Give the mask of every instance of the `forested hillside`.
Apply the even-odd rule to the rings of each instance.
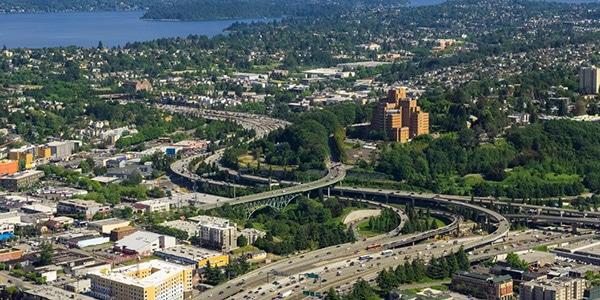
[[[448,134],[436,139],[422,137],[410,144],[395,144],[382,150],[380,159],[373,170],[384,174],[393,174],[393,179],[409,185],[439,192],[457,194],[472,194],[476,196],[491,196],[515,198],[529,198],[556,197],[566,195],[578,195],[588,189],[595,192],[600,189],[600,164],[597,159],[600,154],[600,124],[594,123],[560,120],[554,120],[523,127],[509,129],[504,139],[499,139],[491,143],[478,144],[477,140],[470,130],[465,129],[455,134]]]
[[[271,1],[269,0],[231,0],[227,1],[207,0],[200,0],[196,1],[187,1],[179,3],[168,3],[150,8],[142,18],[149,19],[201,20],[214,19],[290,17],[321,17],[334,16],[355,10],[378,7],[387,7],[403,5],[407,5],[409,2],[405,0],[385,0],[367,1],[355,0],[333,1],[314,0],[310,1],[290,0]]]

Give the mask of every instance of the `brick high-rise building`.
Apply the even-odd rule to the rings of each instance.
[[[391,89],[388,93],[387,98],[380,99],[378,105],[373,112],[371,122],[371,130],[377,130],[384,131],[391,141],[405,142],[419,135],[425,134],[429,134],[429,114],[421,111],[416,100],[407,98],[405,89]]]

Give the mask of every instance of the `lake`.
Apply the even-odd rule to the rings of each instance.
[[[445,2],[448,0],[411,0],[411,6],[416,6],[414,7],[421,6],[435,5],[440,4]],[[564,3],[577,4],[594,3],[598,3],[599,0],[534,0],[532,1],[551,2]]]
[[[0,46],[11,48],[23,47],[34,48],[75,45],[85,47],[96,47],[101,40],[106,47],[123,46],[128,42],[145,41],[168,37],[186,37],[191,34],[198,35],[205,35],[210,37],[221,33],[234,22],[259,22],[272,21],[273,19],[214,20],[210,21],[183,22],[171,21],[153,21],[139,20],[144,12],[138,11],[129,11],[125,12],[83,12],[61,13],[21,14],[0,15]]]

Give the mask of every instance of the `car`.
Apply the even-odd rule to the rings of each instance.
[[[293,261],[291,260],[287,262],[289,263],[287,264],[292,264]]]
[[[221,295],[225,292],[223,291],[221,291],[220,290],[219,295]]]

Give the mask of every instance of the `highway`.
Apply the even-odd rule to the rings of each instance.
[[[323,268],[328,265],[332,265],[343,264],[348,260],[356,259],[367,246],[374,243],[381,244],[385,248],[400,242],[406,247],[393,251],[405,251],[404,255],[414,257],[419,253],[420,246],[411,244],[416,241],[455,229],[458,221],[455,219],[450,225],[434,230],[422,233],[404,236],[398,236],[389,233],[354,243],[321,249],[305,254],[293,256],[266,266],[219,286],[202,294],[211,294],[217,299],[224,299],[240,292],[241,287],[246,290],[260,287],[259,283],[267,281],[267,275],[271,275],[273,270],[285,277],[296,274],[302,274],[318,268]],[[491,234],[473,240],[463,241],[446,249],[454,249],[463,245],[465,249],[476,248],[490,243],[508,234],[509,226],[508,221],[500,214],[478,206],[459,202],[455,204],[475,209],[487,215],[497,221],[497,229]],[[356,270],[350,269],[345,276],[339,275],[344,280],[353,280],[364,275],[375,274],[377,269],[373,266],[371,271],[364,273],[355,266]],[[403,261],[405,256],[399,259],[385,263],[385,267],[394,266],[393,262]],[[434,196],[429,200],[449,203],[444,199],[439,199]],[[265,294],[260,299],[266,299],[269,295]],[[432,252],[435,256],[437,250]],[[440,253],[444,252],[440,249]]]
[[[179,106],[173,105],[159,104],[156,108],[176,113],[186,114],[198,117],[215,120],[230,120],[236,122],[246,129],[252,129],[256,131],[256,137],[264,137],[270,132],[277,129],[286,127],[292,123],[286,121],[261,115],[238,112],[232,112],[206,109],[202,109],[195,107]]]
[[[548,219],[552,216],[557,217],[552,220],[561,220],[561,217],[566,220],[579,220],[583,223],[590,224],[597,224],[596,219],[600,219],[600,212],[582,211],[566,208],[540,206],[517,203],[507,203],[496,199],[482,198],[474,198],[474,203],[470,205],[478,206],[485,205],[489,206],[493,203],[495,207],[506,206],[511,206],[520,209],[522,213],[521,217],[529,211],[531,212],[527,216],[533,218]],[[387,197],[388,199],[397,198],[413,198],[415,201],[424,200],[428,201],[434,198],[441,200],[447,200],[446,203],[459,203],[470,204],[471,198],[466,196],[446,195],[427,193],[418,193],[394,190],[382,190],[371,188],[360,188],[336,186],[330,189],[331,193],[346,196]],[[510,214],[515,216],[518,214]]]
[[[566,217],[542,215],[525,215],[509,214],[505,214],[506,217],[510,219],[517,218],[521,219],[525,218],[530,219],[529,222],[541,222],[545,221],[557,223],[577,223],[599,225],[600,223],[600,219],[587,217],[588,218],[580,218]]]
[[[253,286],[257,287],[264,283],[267,278],[271,278],[275,276],[272,271],[277,271],[280,276],[288,276],[310,270],[311,266],[315,264],[320,265],[324,263],[328,263],[334,260],[339,260],[345,257],[353,257],[362,250],[366,248],[365,244],[374,244],[379,243],[388,234],[367,239],[361,242],[349,243],[325,248],[306,253],[295,255],[271,264],[263,268],[254,271],[224,284],[216,287],[207,292],[203,293],[195,299],[205,299],[208,294],[214,295],[216,299],[223,299],[240,290],[231,287],[234,286],[238,287],[239,282],[245,282],[244,286],[249,287]],[[398,213],[401,219],[401,225],[407,221],[407,217],[405,213],[399,209],[376,202],[368,202],[369,204],[380,207],[387,207],[392,209]]]

